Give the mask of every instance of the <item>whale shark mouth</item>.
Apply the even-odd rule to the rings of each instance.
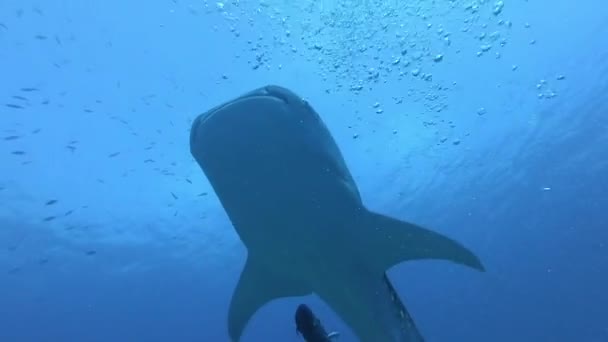
[[[226,111],[228,107],[243,101],[268,100],[276,101],[286,105],[290,104],[288,93],[285,92],[283,88],[275,86],[266,86],[247,93],[238,98],[215,107],[205,113],[198,116],[195,120],[196,124],[193,124],[193,127],[203,125],[206,120],[223,111]]]

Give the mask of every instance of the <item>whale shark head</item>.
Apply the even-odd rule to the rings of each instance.
[[[387,269],[403,261],[421,259],[444,259],[483,271],[483,265],[473,253],[455,241],[419,226],[369,211],[364,206],[358,190],[338,147],[319,115],[309,104],[290,90],[276,86],[266,86],[227,102],[201,115],[193,122],[190,139],[191,152],[211,183],[248,253],[247,260],[231,301],[228,320],[228,331],[233,341],[238,341],[248,321],[261,306],[276,298],[317,294],[348,324],[362,342],[390,341],[423,341],[422,337],[385,273]]]

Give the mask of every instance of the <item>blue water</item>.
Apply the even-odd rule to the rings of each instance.
[[[388,272],[427,341],[608,341],[608,24],[608,5],[598,0],[582,2],[505,0],[429,1],[236,1],[221,4],[211,1],[28,1],[0,1],[0,341],[228,341],[226,317],[229,300],[247,255],[203,173],[188,152],[190,121],[199,113],[264,84],[285,85],[307,99],[321,115],[337,141],[370,209],[421,224],[461,241],[480,256],[488,270],[484,274],[441,261],[415,261],[396,266]],[[341,342],[355,341],[355,337],[326,304],[314,297],[277,299],[261,309],[247,327],[243,341],[297,341],[292,313],[300,301],[312,306],[328,328],[342,332]]]

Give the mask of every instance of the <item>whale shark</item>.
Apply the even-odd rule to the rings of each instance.
[[[454,240],[420,226],[368,210],[364,204],[356,184],[335,141],[319,115],[308,102],[289,89],[274,85],[269,85],[254,90],[209,110],[194,119],[190,133],[190,151],[210,183],[237,234],[247,250],[247,259],[231,299],[228,314],[228,333],[232,341],[240,341],[248,322],[261,307],[275,299],[316,294],[334,311],[362,342],[419,342],[425,340],[386,273],[388,269],[404,261],[426,259],[448,260],[484,272],[484,266],[474,253]]]

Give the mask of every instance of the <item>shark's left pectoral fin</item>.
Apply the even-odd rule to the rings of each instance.
[[[421,259],[439,259],[446,260],[471,267],[481,271],[485,270],[479,258],[471,251],[459,243],[447,237],[416,225],[368,211],[366,226],[372,231],[364,243],[370,249],[377,267],[383,271],[403,261]]]
[[[312,289],[306,284],[299,283],[295,280],[286,278],[284,273],[279,274],[269,267],[257,260],[254,255],[250,254],[243,270],[236,288],[233,294],[230,305],[228,321],[229,333],[232,341],[239,341],[245,326],[259,308],[272,300],[284,297],[299,296],[303,296],[312,293]]]

